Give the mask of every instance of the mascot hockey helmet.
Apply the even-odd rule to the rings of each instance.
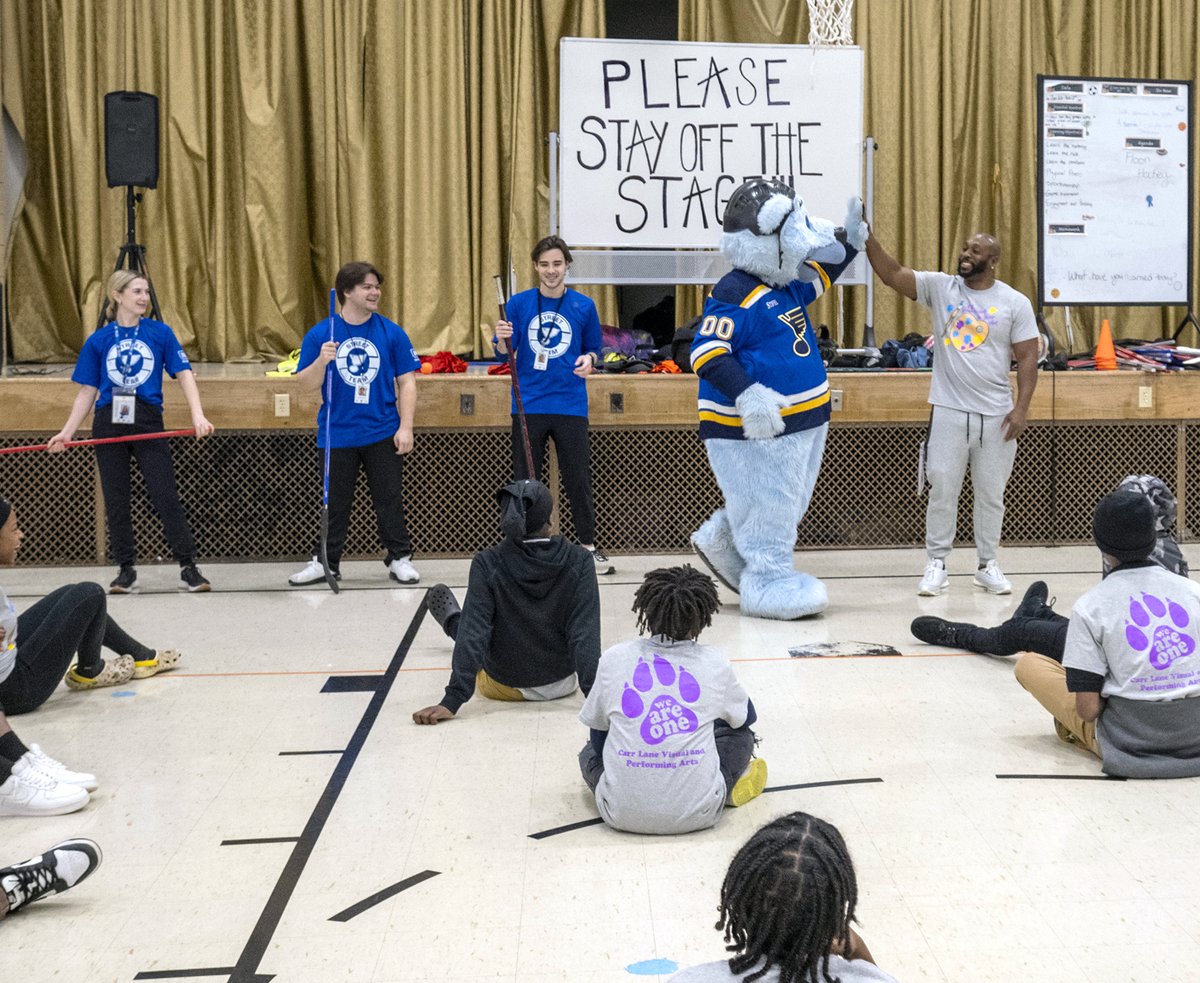
[[[722,227],[724,232],[729,233],[748,230],[757,235],[772,235],[776,233],[791,209],[795,194],[793,189],[780,181],[758,178],[747,181],[732,194],[725,208]]]

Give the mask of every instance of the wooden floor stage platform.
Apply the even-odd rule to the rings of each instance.
[[[1183,538],[1199,527],[1200,490],[1200,376],[1150,373],[1042,372],[1007,498],[1005,542],[1045,544],[1087,542],[1093,503],[1128,473],[1157,473],[1177,491]],[[196,371],[206,414],[218,431],[206,441],[172,440],[181,491],[205,559],[300,559],[312,549],[320,492],[319,462],[313,445],[319,392],[302,392],[294,379],[266,378],[263,365],[197,365]],[[721,502],[696,433],[694,376],[597,375],[588,380],[598,541],[612,553],[688,551],[688,535]],[[923,541],[924,499],[915,496],[916,452],[928,418],[928,371],[831,372],[836,407],[821,477],[800,534],[800,548],[911,546]],[[493,493],[509,476],[510,379],[473,374],[419,376],[416,446],[406,463],[406,508],[418,555],[467,555],[496,540]],[[22,563],[94,563],[104,558],[105,529],[91,454],[77,450],[58,456],[35,453],[0,456],[0,492],[18,505],[28,537]],[[23,366],[0,377],[0,447],[39,442],[60,429],[76,391],[68,366]],[[365,483],[360,482],[347,552],[356,556],[376,555],[378,546]],[[136,510],[140,544],[147,559],[167,554],[160,530],[139,493]],[[167,382],[167,428],[191,424],[178,384]],[[959,530],[970,540],[970,491],[961,502]],[[569,505],[560,495],[562,531],[573,533]],[[545,474],[557,495],[559,480],[550,454]],[[276,415],[280,395],[287,395],[288,414]]]

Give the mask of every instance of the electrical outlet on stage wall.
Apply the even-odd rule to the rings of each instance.
[[[277,417],[286,417],[290,416],[290,395],[285,393],[278,393],[274,395],[274,415]]]

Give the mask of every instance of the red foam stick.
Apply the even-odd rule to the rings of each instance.
[[[64,447],[94,446],[98,445],[160,439],[181,436],[190,436],[195,434],[195,430],[190,428],[176,430],[103,438],[94,438],[76,441],[68,441],[64,443]],[[4,448],[0,448],[0,455],[36,451],[44,451],[49,448],[49,444],[38,444]]]

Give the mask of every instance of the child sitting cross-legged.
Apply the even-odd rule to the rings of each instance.
[[[713,579],[688,566],[651,570],[636,593],[632,610],[638,614],[638,631],[650,634],[612,647],[602,654],[594,683],[579,716],[592,733],[579,756],[581,770],[605,822],[620,830],[653,834],[683,833],[714,826],[726,804],[740,806],[761,794],[767,779],[766,761],[752,756],[756,739],[750,728],[757,715],[723,651],[696,641],[721,605]]]

